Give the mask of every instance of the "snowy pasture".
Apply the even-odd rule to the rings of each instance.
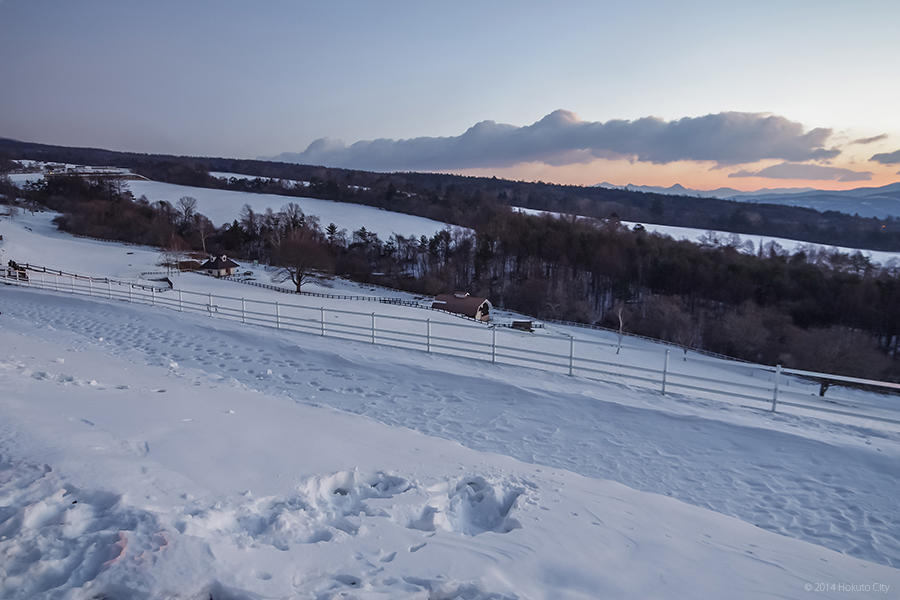
[[[175,206],[181,197],[188,196],[198,199],[197,210],[206,216],[217,226],[229,223],[238,218],[244,205],[249,205],[256,213],[263,213],[269,208],[276,212],[291,202],[298,204],[305,214],[318,217],[322,228],[333,222],[340,229],[346,229],[348,234],[363,227],[379,236],[382,240],[386,240],[394,234],[417,237],[424,235],[429,237],[446,228],[447,224],[420,217],[388,211],[369,206],[318,199],[192,187],[152,181],[131,181],[127,183],[135,197],[145,196],[151,201],[166,201]]]

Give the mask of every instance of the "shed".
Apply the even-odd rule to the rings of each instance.
[[[432,304],[432,308],[466,316],[481,321],[486,321],[490,320],[490,310],[492,306],[489,300],[485,298],[472,296],[465,292],[456,292],[452,294],[441,294],[436,296]]]
[[[233,275],[239,264],[229,259],[225,254],[219,257],[212,257],[205,262],[200,268],[210,275],[218,277]]]
[[[533,322],[530,320],[513,320],[510,326],[513,329],[530,332],[534,331],[533,330]]]

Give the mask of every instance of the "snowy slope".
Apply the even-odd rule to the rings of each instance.
[[[516,432],[526,446],[544,438],[569,447],[562,453],[575,461],[614,463],[616,456],[583,447],[552,414],[569,401],[579,413],[587,407],[572,389],[554,399],[539,390],[547,384],[518,372],[483,379],[464,362],[392,355],[361,345],[350,348],[334,339],[298,347],[294,338],[260,333],[191,316],[177,322],[152,310],[4,289],[0,293],[4,323],[0,340],[7,352],[1,361],[0,494],[3,498],[0,591],[12,599],[68,591],[70,597],[186,597],[455,598],[567,598],[804,597],[807,587],[833,583],[876,584],[897,590],[900,571],[850,557],[669,498],[551,467],[538,455],[525,462],[470,447],[487,444],[515,454],[516,448],[503,448],[504,423],[540,394],[546,403],[542,420]],[[817,444],[814,454],[805,439],[736,426],[717,433],[714,426],[703,438],[724,441],[716,459],[737,483],[768,485],[729,460],[774,443],[781,453],[758,457],[772,474],[788,469],[802,475],[799,491],[732,489],[729,494],[779,495],[787,514],[803,506],[819,514],[823,469],[802,472],[811,456],[831,463],[828,471],[848,488],[891,464],[872,452]],[[633,452],[645,447],[657,458],[644,467],[669,472],[665,479],[691,479],[691,462],[701,458],[686,435],[677,448],[650,442],[657,430],[652,411],[642,416],[644,436],[627,441]],[[374,420],[327,408],[342,398],[351,413],[398,402],[396,417],[417,413],[441,427],[444,438],[461,437],[470,448],[395,426],[384,412]],[[593,386],[598,416],[621,405],[607,401],[628,390]],[[703,432],[711,423],[666,418],[660,425]],[[610,450],[626,438],[592,434]],[[860,502],[845,495],[846,519],[853,519]],[[825,527],[826,515],[802,518],[808,528]],[[673,453],[686,463],[684,473],[670,466]],[[874,523],[878,514],[867,506],[863,514]],[[280,382],[281,390],[266,389],[266,382]]]
[[[644,186],[634,185],[616,186],[605,182],[597,185],[598,187],[681,196],[709,197],[733,200],[743,202],[773,204],[811,208],[818,211],[836,211],[868,217],[884,218],[891,216],[900,216],[900,182],[878,187],[863,187],[846,190],[819,190],[811,188],[766,188],[748,192],[729,188],[721,188],[710,190],[701,190],[686,188],[678,184],[668,187]]]
[[[740,241],[748,241],[753,242],[754,248],[758,249],[760,245],[767,246],[770,242],[774,242],[789,253],[794,253],[808,248],[831,250],[852,254],[858,252],[869,258],[872,262],[884,264],[900,260],[900,252],[878,251],[820,244],[778,237],[745,234],[737,235],[729,232],[683,227],[641,223],[647,231],[669,236],[677,240],[684,240],[697,242],[711,234],[722,240],[729,241],[736,235]],[[561,213],[543,211],[518,207],[513,207],[514,210],[533,215],[549,214],[556,217]],[[639,223],[622,220],[624,226],[633,227]]]
[[[833,250],[848,254],[859,252],[868,257],[872,262],[884,264],[894,261],[900,260],[900,252],[878,251],[827,245],[777,237],[743,234],[738,236],[739,241],[752,241],[756,250],[761,246],[766,247],[772,242],[776,243],[787,252],[794,253],[812,248],[816,249]],[[651,224],[642,224],[648,231],[670,236],[674,239],[697,242],[708,237],[710,232],[720,240],[730,241],[735,234],[727,232],[705,230],[692,228]],[[625,226],[632,227],[638,223],[634,222],[621,221]]]
[[[318,217],[322,228],[333,222],[341,229],[345,229],[348,235],[362,227],[377,234],[385,242],[394,234],[418,237],[422,235],[430,237],[439,231],[448,228],[447,224],[421,217],[388,211],[364,205],[309,198],[212,189],[178,185],[148,180],[127,181],[129,188],[137,199],[145,195],[150,202],[166,201],[175,206],[181,197],[190,196],[198,200],[197,211],[206,216],[217,226],[229,223],[238,218],[244,205],[249,205],[256,213],[263,213],[270,208],[276,212],[291,202],[298,204],[305,214]],[[43,179],[43,173],[10,174],[11,182],[20,186]],[[248,178],[247,175],[213,172],[212,176]],[[295,185],[304,186],[309,182],[295,181]]]
[[[167,201],[175,205],[182,196],[191,196],[198,200],[197,210],[208,217],[217,227],[239,218],[242,207],[248,203],[255,212],[264,213],[268,207],[276,212],[291,202],[298,204],[305,214],[317,216],[323,228],[333,222],[341,229],[346,229],[348,234],[362,227],[377,234],[382,240],[386,240],[393,234],[418,237],[422,235],[431,236],[448,225],[421,217],[392,212],[368,206],[317,199],[191,187],[152,181],[132,181],[127,183],[135,197],[145,196],[151,201]]]
[[[59,214],[51,212],[38,212],[33,215],[24,211],[11,221],[6,219],[0,220],[0,234],[5,238],[0,245],[0,264],[5,266],[10,259],[29,264],[54,267],[66,271],[103,277],[105,276],[124,279],[138,279],[141,272],[159,270],[157,264],[161,258],[159,249],[143,246],[136,246],[77,237],[58,231],[52,220]]]

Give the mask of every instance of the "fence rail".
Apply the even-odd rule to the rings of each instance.
[[[847,417],[900,426],[900,395],[860,394],[856,397],[818,397],[808,380],[857,385],[886,392],[900,392],[900,384],[771,366],[698,358],[670,361],[670,351],[562,336],[537,335],[506,328],[475,326],[469,323],[285,303],[189,291],[137,287],[133,284],[115,285],[108,278],[105,285],[97,285],[96,278],[73,277],[41,271],[41,277],[24,280],[4,270],[0,272],[0,283],[104,300],[119,300],[283,330],[473,359],[494,365],[511,365],[659,390],[662,394],[690,393],[693,397],[740,404],[752,408],[828,418]]]
[[[33,265],[26,263],[24,264],[18,264],[18,270],[23,271],[28,271],[42,275],[52,275],[56,277],[68,278],[72,280],[87,281],[98,284],[125,286],[129,286],[135,289],[139,289],[148,290],[153,289],[157,290],[170,288],[167,286],[153,286],[103,277],[97,277],[80,274],[72,273],[49,267],[43,266]],[[156,274],[153,272],[142,273],[142,275]],[[165,275],[165,272],[159,273]]]
[[[340,300],[349,300],[373,302],[383,304],[400,305],[418,309],[438,311],[455,317],[480,323],[482,322],[472,317],[425,305],[417,301],[396,297],[386,297],[359,295],[339,295],[315,292],[290,290],[283,287],[245,279],[241,279],[235,276],[224,276],[217,279],[239,283],[276,291],[281,293]],[[193,273],[210,277],[216,277],[200,271],[192,271]]]

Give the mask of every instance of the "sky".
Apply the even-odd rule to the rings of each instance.
[[[368,2],[107,0],[0,0],[0,136],[39,142],[145,152],[250,158],[269,157],[375,170],[430,170],[589,185],[602,182],[713,188],[811,187],[837,189],[888,184],[900,180],[900,82],[898,75],[900,1],[626,2]]]

